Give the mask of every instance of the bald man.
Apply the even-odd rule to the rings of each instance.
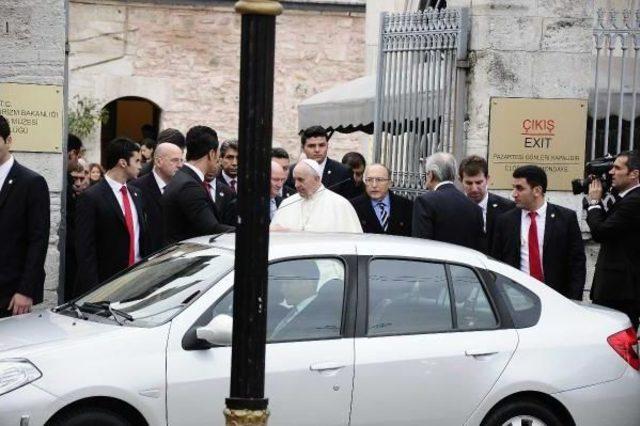
[[[362,229],[356,212],[347,199],[325,188],[321,181],[322,172],[317,162],[313,160],[305,159],[299,162],[293,170],[293,177],[297,193],[284,200],[274,215],[271,225],[271,230],[286,231],[333,232],[362,233]]]
[[[182,167],[182,151],[176,144],[166,142],[158,144],[153,155],[153,167],[150,173],[136,179],[129,183],[141,191],[144,201],[150,233],[150,244],[153,253],[163,247],[163,234],[162,211],[160,200],[165,188],[180,167]]]
[[[279,162],[272,160],[271,163],[270,188],[270,220],[272,220],[278,207],[279,207],[283,199],[284,198],[280,195],[285,181],[287,177],[287,174],[282,166]]]
[[[364,233],[371,233],[410,236],[412,229],[412,222],[413,202],[409,199],[396,194],[389,190],[392,185],[390,170],[382,164],[370,164],[364,171],[365,194],[355,197],[351,201],[359,217]]]

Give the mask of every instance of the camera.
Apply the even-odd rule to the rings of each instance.
[[[604,193],[609,192],[612,187],[612,176],[608,173],[613,166],[615,158],[611,154],[603,157],[597,158],[585,164],[585,179],[575,179],[571,181],[573,195],[588,194],[590,183],[595,179],[599,179],[602,184]]]

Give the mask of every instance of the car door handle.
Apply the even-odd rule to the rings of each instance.
[[[465,350],[465,356],[476,357],[485,357],[497,354],[498,352],[497,350],[483,349],[469,349]]]
[[[337,370],[341,369],[345,367],[345,366],[346,365],[335,362],[326,362],[322,363],[319,363],[313,364],[309,367],[311,371],[318,371],[323,372],[321,371]]]

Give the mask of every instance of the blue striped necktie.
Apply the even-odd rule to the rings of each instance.
[[[382,202],[378,202],[377,206],[379,207],[380,211],[380,224],[384,232],[385,231],[386,233],[388,226],[388,215],[385,208],[385,204]]]

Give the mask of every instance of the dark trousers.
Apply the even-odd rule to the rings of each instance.
[[[624,313],[628,316],[635,330],[637,331],[640,323],[640,303],[635,301],[619,300],[594,300],[593,303],[594,303],[614,309]]]

